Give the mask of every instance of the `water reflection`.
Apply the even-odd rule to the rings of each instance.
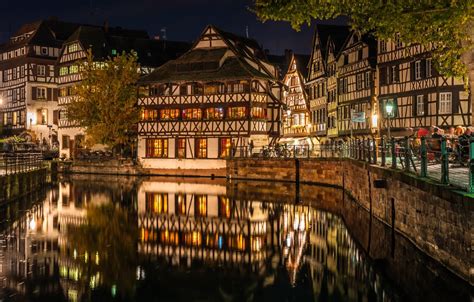
[[[341,217],[313,206],[313,202],[294,204],[294,193],[287,194],[292,202],[268,193],[261,195],[264,189],[239,192],[238,186],[211,181],[190,183],[160,179],[148,180],[95,178],[63,181],[50,189],[41,197],[43,201],[18,210],[19,215],[6,223],[1,236],[0,260],[1,264],[2,295],[12,300],[65,301],[149,300],[182,301],[202,300],[221,301],[389,301],[407,300],[404,291],[394,286],[366,255],[358,243],[352,238]],[[301,196],[311,195],[309,188]]]

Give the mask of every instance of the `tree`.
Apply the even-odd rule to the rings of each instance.
[[[470,0],[255,0],[254,11],[262,21],[271,20],[278,20],[289,21],[297,31],[303,23],[310,24],[312,19],[326,20],[342,16],[349,16],[352,27],[364,33],[373,33],[378,39],[393,39],[398,33],[401,41],[407,44],[421,44],[427,47],[434,47],[433,56],[437,69],[443,74],[447,76],[463,77],[472,90],[474,86],[474,55],[472,51],[474,46],[474,1]],[[474,105],[474,96],[471,92],[471,106]]]
[[[137,83],[139,76],[139,67],[136,53],[122,54],[108,59],[103,62],[95,62],[90,49],[85,60],[79,63],[80,74],[82,79],[74,88],[75,98],[66,106],[68,118],[85,128],[87,145],[104,144],[113,148],[122,147],[131,143],[136,134],[136,125],[140,117],[140,111],[136,105],[137,99]]]

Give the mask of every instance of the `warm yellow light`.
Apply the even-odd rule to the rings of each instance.
[[[378,122],[378,116],[377,114],[373,114],[372,117],[372,128],[377,128]]]

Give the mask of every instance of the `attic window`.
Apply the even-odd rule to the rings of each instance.
[[[116,49],[112,49],[111,54],[115,56],[116,54],[117,56],[117,50]]]
[[[48,50],[47,47],[42,47],[41,50],[41,54],[45,55],[48,54]]]

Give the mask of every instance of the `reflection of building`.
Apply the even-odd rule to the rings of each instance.
[[[262,209],[262,204],[258,202],[241,202],[228,199],[225,194],[225,187],[221,186],[197,184],[178,184],[145,182],[139,192],[138,201],[138,221],[140,234],[139,243],[139,253],[148,254],[169,258],[173,264],[189,266],[195,262],[204,262],[210,265],[226,265],[230,266],[249,265],[258,270],[266,259],[267,237],[270,231],[267,226],[268,216]]]
[[[304,290],[320,302],[338,297],[342,300],[368,300],[369,291],[385,296],[383,280],[373,269],[348,232],[340,217],[305,204],[293,204],[241,199],[237,194],[230,199],[225,185],[211,183],[178,183],[146,180],[142,182],[137,194],[128,199],[130,203],[124,203],[131,194],[122,183],[115,188],[97,183],[65,182],[49,193],[46,201],[33,207],[8,227],[2,234],[2,246],[0,250],[1,278],[6,289],[31,296],[38,287],[41,296],[54,292],[72,301],[77,301],[94,294],[97,289],[121,293],[122,286],[115,286],[119,274],[107,274],[111,271],[137,275],[125,280],[133,287],[140,288],[141,282],[155,282],[157,262],[162,270],[181,288],[180,280],[197,280],[212,271],[231,281],[252,279],[252,286],[257,283],[262,291],[279,291],[283,285],[292,290]],[[71,231],[85,225],[88,217],[101,218],[106,226],[116,226],[125,221],[127,216],[134,217],[127,222],[132,223],[130,245],[117,244],[119,253],[135,255],[138,248],[138,259],[127,258],[124,263],[109,262],[107,251],[97,250],[82,241],[94,237],[95,228],[80,228],[84,232],[74,237]],[[115,205],[104,209],[116,209],[125,205],[128,209],[124,211],[109,211],[111,216],[90,216],[97,205]],[[127,238],[123,231],[118,238]]]
[[[9,224],[0,236],[1,249],[0,250],[0,277],[2,281],[1,288],[6,291],[11,291],[21,295],[27,296],[33,293],[36,295],[49,295],[59,290],[60,286],[56,281],[56,277],[58,269],[58,245],[57,240],[58,236],[57,223],[53,218],[57,211],[57,203],[58,195],[56,190],[48,192],[45,203],[33,206],[15,220]],[[46,283],[50,285],[47,287],[39,286]]]

